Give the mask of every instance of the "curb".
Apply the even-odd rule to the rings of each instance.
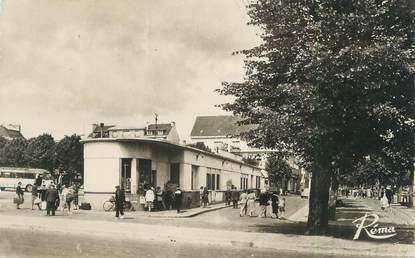
[[[214,207],[197,211],[189,212],[188,214],[178,215],[159,215],[155,214],[153,215],[151,214],[147,215],[148,217],[159,218],[187,218],[194,217],[201,214],[205,213],[222,209],[232,207],[230,206],[221,206],[217,207]]]

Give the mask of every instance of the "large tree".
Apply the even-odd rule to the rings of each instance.
[[[3,150],[6,145],[8,142],[8,140],[3,137],[0,137],[0,166],[5,166],[5,161],[3,155]]]
[[[56,167],[64,171],[68,172],[70,176],[74,176],[78,174],[83,175],[83,146],[80,141],[81,137],[75,134],[70,136],[66,136],[61,140],[60,140],[56,146],[56,160],[55,167]]]
[[[396,143],[407,141],[413,143],[414,125],[414,49],[412,48],[414,19],[409,4],[411,0],[305,0],[301,1],[283,0],[279,1],[259,0],[248,5],[248,13],[251,19],[250,25],[259,26],[262,45],[240,52],[246,55],[246,77],[244,83],[224,83],[220,93],[237,97],[234,102],[223,105],[224,109],[239,115],[244,119],[242,123],[260,125],[245,135],[253,145],[292,151],[313,174],[311,185],[308,223],[309,233],[325,233],[328,225],[328,196],[333,170],[347,173],[368,154],[389,153],[390,156],[397,155],[394,160],[405,159],[414,154],[411,148],[408,155]]]
[[[54,139],[51,135],[47,134],[43,134],[37,137],[29,139],[26,150],[24,154],[27,161],[28,166],[38,168],[42,168],[52,172],[54,168],[55,156],[55,143]]]
[[[289,166],[288,162],[277,155],[275,154],[270,154],[267,159],[265,166],[265,170],[267,171],[269,180],[271,185],[277,185],[278,182],[284,180],[282,179],[287,179],[291,176],[292,172],[292,168]],[[285,190],[286,186],[283,186],[284,190]]]
[[[19,167],[26,167],[27,165],[27,161],[24,154],[26,150],[27,146],[27,141],[23,138],[17,138],[6,142],[0,153],[1,158],[3,167],[4,166]]]

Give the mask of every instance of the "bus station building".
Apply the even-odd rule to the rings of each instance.
[[[117,133],[108,128],[109,133],[99,133],[82,141],[84,145],[84,183],[85,201],[91,203],[92,209],[101,209],[103,203],[113,195],[116,185],[122,185],[128,195],[132,197],[144,194],[145,186],[161,187],[163,189],[167,183],[173,184],[180,188],[184,193],[191,197],[187,198],[186,205],[193,206],[199,205],[199,193],[200,187],[207,187],[210,191],[210,201],[218,202],[223,200],[223,192],[233,186],[238,190],[249,189],[265,189],[265,180],[260,168],[245,163],[240,156],[229,154],[225,156],[205,151],[181,144],[176,140],[167,139],[167,135],[163,138],[163,133],[170,134],[175,128],[163,128],[164,132],[159,133],[146,129],[150,127],[144,128],[112,128],[124,133]]]

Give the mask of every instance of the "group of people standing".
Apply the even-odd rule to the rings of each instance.
[[[169,210],[174,206],[179,214],[180,212],[183,198],[181,189],[178,187],[171,191],[170,187],[163,192],[160,187],[153,188],[155,187],[150,187],[145,191],[144,198],[145,202],[144,204],[146,209],[150,212],[153,210],[161,211],[159,210]]]
[[[39,174],[36,178],[32,186],[31,197],[31,208],[33,211],[37,205],[38,210],[46,210],[46,216],[55,216],[55,211],[61,206],[62,211],[66,211],[71,214],[71,209],[73,206],[76,210],[78,207],[78,193],[79,189],[78,185],[74,183],[71,185],[60,185],[59,183],[57,188],[53,182],[47,187],[42,182],[42,175]],[[17,209],[20,209],[20,205],[24,202],[24,192],[22,189],[22,184],[23,183],[19,182],[16,188],[16,198],[18,198],[17,205]]]
[[[254,191],[243,191],[240,196],[240,201],[241,205],[240,210],[240,216],[247,216],[253,217],[257,213],[258,217],[265,218],[268,216],[272,218],[284,218],[285,208],[285,198],[279,198],[277,192],[273,192],[263,191],[259,194],[259,210],[258,213],[255,204],[257,197]]]

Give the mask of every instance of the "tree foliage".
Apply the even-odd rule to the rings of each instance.
[[[243,156],[242,161],[246,163],[254,166],[258,166],[259,162],[258,160],[252,157],[244,157]]]
[[[290,150],[304,161],[313,174],[310,202],[309,227],[316,232],[327,229],[327,213],[328,191],[331,175],[336,167],[344,173],[349,173],[369,154],[388,157],[392,164],[408,170],[411,166],[411,159],[414,155],[412,146],[415,134],[414,67],[415,55],[413,45],[414,22],[413,7],[410,0],[311,0],[297,1],[285,0],[277,1],[259,0],[248,5],[248,13],[251,19],[250,24],[259,27],[262,42],[259,46],[238,52],[246,56],[246,77],[243,83],[224,83],[219,93],[236,97],[234,102],[222,105],[224,109],[231,111],[245,119],[241,123],[260,125],[245,135],[253,145],[282,150]]]
[[[27,161],[27,164],[29,167],[42,168],[52,172],[54,168],[55,154],[55,142],[52,136],[48,134],[43,134],[37,137],[29,139],[26,150],[25,149],[24,156]]]
[[[17,138],[6,142],[0,153],[1,154],[1,158],[0,159],[2,163],[2,166],[20,167],[24,167],[27,166],[27,161],[25,155],[25,151],[27,146],[27,142],[25,139],[21,138]]]
[[[56,158],[55,167],[62,171],[66,171],[72,176],[78,174],[83,175],[83,146],[80,141],[81,137],[75,134],[70,136],[66,136],[62,139],[56,144]]]
[[[275,185],[281,180],[284,178],[288,178],[292,175],[292,170],[288,163],[283,159],[276,155],[272,154],[270,155],[269,155],[266,162],[265,169],[268,173],[269,181],[274,185]]]
[[[187,146],[199,149],[204,151],[211,152],[213,151],[210,148],[204,144],[204,142],[195,142],[197,143],[187,144]]]

